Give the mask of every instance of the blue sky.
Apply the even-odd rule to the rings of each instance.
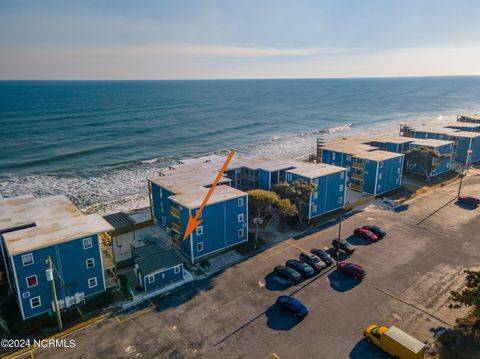
[[[352,0],[310,1],[297,0],[219,1],[208,0],[142,1],[41,1],[1,0],[0,5],[0,79],[167,79],[333,77],[398,76],[480,75],[480,27],[475,19],[480,10],[480,1],[381,0],[361,1]]]

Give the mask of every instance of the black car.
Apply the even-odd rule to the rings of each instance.
[[[334,260],[333,259],[327,251],[320,249],[313,248],[310,252],[317,256],[318,257],[328,266],[332,264],[333,264]]]
[[[308,278],[314,275],[315,273],[314,269],[310,266],[304,262],[295,259],[291,259],[286,262],[286,266],[292,268],[299,273],[305,278]]]
[[[302,279],[302,275],[292,268],[284,266],[276,266],[273,272],[277,275],[282,277],[295,284],[296,283],[300,282]]]
[[[337,248],[342,251],[346,254],[348,255],[352,255],[356,249],[344,240],[337,241],[339,240],[336,239],[332,241],[333,251],[336,252],[337,250]]]
[[[321,271],[321,270],[326,268],[326,264],[317,256],[313,254],[307,253],[301,253],[299,257],[300,260],[306,263],[310,266],[317,271]]]
[[[367,226],[363,226],[362,228],[367,230],[371,232],[377,236],[382,238],[386,236],[387,233],[379,227],[378,226],[370,225],[365,225]]]

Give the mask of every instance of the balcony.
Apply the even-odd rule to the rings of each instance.
[[[173,221],[171,223],[171,229],[176,232],[179,233],[181,233],[180,224]]]
[[[360,192],[363,192],[363,186],[361,186],[357,184],[351,183],[350,185],[350,189]]]
[[[351,176],[351,177],[360,181],[363,181],[363,174],[356,173],[352,173]]]
[[[180,213],[179,209],[175,207],[171,207],[170,210],[170,215],[173,217],[180,218]]]
[[[352,166],[353,168],[362,169],[364,168],[364,163],[362,162],[352,162]]]

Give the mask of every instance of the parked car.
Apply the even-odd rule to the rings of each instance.
[[[297,299],[293,297],[285,295],[284,295],[277,297],[276,303],[278,306],[290,312],[294,315],[300,318],[303,318],[307,316],[309,312],[308,308],[304,305]]]
[[[307,278],[308,278],[314,275],[315,273],[314,269],[310,266],[304,262],[294,259],[287,260],[286,265],[286,266],[292,268],[296,271],[301,274],[302,277]]]
[[[328,266],[332,264],[333,264],[334,260],[333,259],[327,251],[320,249],[313,248],[310,252],[317,256]]]
[[[467,195],[465,196],[460,196],[458,197],[458,201],[463,203],[472,205],[476,206],[480,205],[480,197]]]
[[[368,225],[361,227],[371,232],[378,237],[382,238],[386,236],[387,233],[379,227],[374,225]]]
[[[313,254],[307,253],[301,253],[299,257],[300,260],[306,263],[314,269],[314,270],[319,271],[326,268],[327,266],[319,257]]]
[[[277,275],[286,279],[292,283],[295,284],[301,281],[303,279],[302,278],[301,274],[297,272],[297,271],[290,267],[282,266],[276,266],[273,272]]]
[[[369,241],[374,242],[378,240],[378,237],[370,231],[366,229],[362,228],[356,228],[354,231],[354,235],[358,237]]]
[[[346,254],[348,255],[352,255],[354,253],[355,249],[354,247],[349,244],[349,243],[342,239],[339,241],[336,239],[335,238],[332,242],[333,250],[335,253],[337,250],[337,248],[342,251]]]
[[[360,266],[356,264],[350,263],[340,262],[342,263],[339,263],[337,268],[341,273],[358,280],[362,280],[366,275],[366,271]]]

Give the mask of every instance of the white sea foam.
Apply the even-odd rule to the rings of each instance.
[[[87,213],[97,212],[102,214],[118,211],[126,211],[143,208],[149,205],[146,178],[157,174],[160,169],[164,167],[174,159],[155,158],[135,164],[130,168],[113,170],[98,176],[61,176],[39,175],[21,177],[17,176],[10,176],[0,181],[0,193],[5,197],[11,197],[31,193],[37,196],[43,196],[59,194],[65,194]],[[342,136],[385,135],[398,135],[400,121],[382,122],[358,127],[347,124],[327,130],[315,130],[306,133],[288,136],[277,136],[269,139],[264,142],[236,149],[239,152],[248,155],[261,155],[291,158],[304,158],[315,152],[317,136],[327,139]],[[452,121],[451,117],[439,116],[433,120],[425,119],[414,121],[418,123],[427,123],[440,124]],[[216,153],[227,153],[229,149],[219,149]]]

